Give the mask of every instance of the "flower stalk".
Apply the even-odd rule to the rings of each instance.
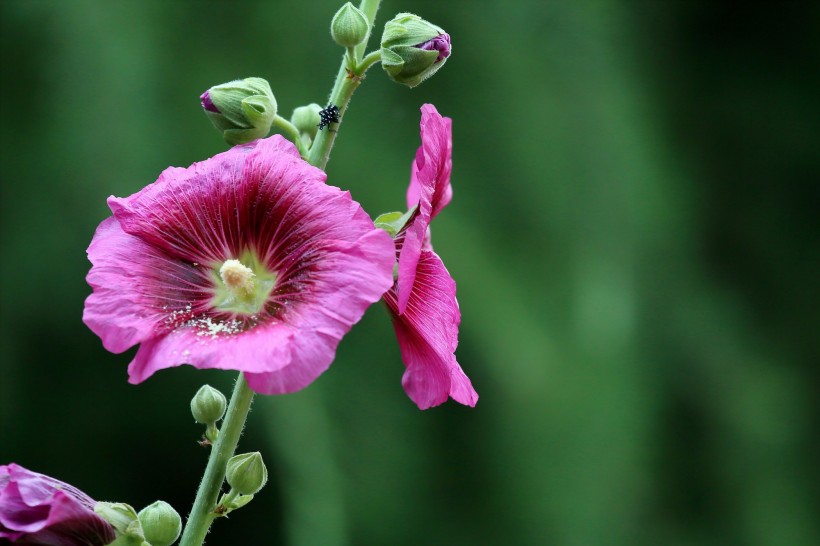
[[[362,58],[381,0],[362,0],[359,9],[366,17],[370,31],[364,41],[351,50],[353,54],[351,60],[351,51],[345,51],[335,83],[329,99],[329,103],[338,107],[339,111],[339,121],[335,129],[327,129],[318,133],[306,160],[311,164],[323,170],[326,166],[340,125],[353,94],[363,79],[364,72],[379,59],[371,54],[366,57],[367,62],[363,62]]]
[[[299,152],[303,159],[307,159],[307,150],[297,127],[287,120],[278,115],[274,117],[272,125],[278,129],[284,135],[295,144]]]
[[[207,466],[179,546],[199,546],[203,543],[211,523],[218,516],[214,511],[217,506],[217,500],[225,477],[227,464],[238,444],[255,392],[250,389],[242,373],[239,373],[220,432],[212,449]]]

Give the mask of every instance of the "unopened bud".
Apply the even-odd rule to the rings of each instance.
[[[267,136],[277,112],[277,104],[267,80],[252,77],[214,86],[201,95],[201,104],[206,114],[216,128],[221,131],[226,142],[232,145],[245,143]]]
[[[412,87],[416,86],[439,70],[444,64],[451,53],[450,37],[443,29],[415,15],[407,13],[400,13],[385,25],[381,43],[381,63],[383,68],[394,81]]]
[[[267,470],[259,452],[254,452],[234,456],[227,462],[226,476],[227,482],[238,495],[252,495],[259,491],[265,484],[267,480]]]
[[[140,521],[136,512],[133,507],[125,503],[97,502],[94,507],[94,511],[101,517],[110,523],[114,527],[118,540],[114,543],[130,546],[140,546],[145,539]]]
[[[181,519],[178,513],[167,503],[163,501],[157,501],[152,504],[142,509],[138,515],[140,521],[143,529],[145,539],[153,546],[169,546],[175,542],[179,536],[182,528]]]
[[[369,29],[369,25],[366,17],[362,11],[349,2],[348,2],[340,8],[334,16],[331,23],[331,36],[336,43],[344,47],[355,47],[364,41],[367,37]]]
[[[310,139],[314,139],[317,133],[318,127],[321,121],[320,113],[323,108],[318,104],[312,103],[305,106],[295,108],[291,118],[291,122],[302,135],[307,135]]]
[[[191,401],[191,411],[196,422],[207,425],[212,424],[221,419],[225,412],[227,403],[226,397],[219,391],[208,385],[203,385],[197,392]]]

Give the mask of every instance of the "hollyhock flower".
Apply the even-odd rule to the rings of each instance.
[[[95,501],[79,490],[56,479],[30,471],[14,463],[0,466],[0,538],[21,544],[45,544],[53,546],[101,546],[109,544],[116,539],[113,527],[94,512]]]
[[[394,247],[389,235],[378,229],[350,194],[325,184],[325,173],[303,161],[292,144],[278,135],[235,148],[187,168],[166,168],[157,181],[132,196],[107,200],[114,215],[101,223],[87,251],[93,266],[86,279],[94,290],[86,301],[83,319],[111,352],[121,352],[137,344],[141,345],[128,369],[130,383],[139,383],[160,369],[186,364],[201,368],[242,370],[252,390],[266,394],[290,393],[307,386],[330,365],[341,337],[391,285]]]
[[[450,185],[452,142],[451,119],[442,117],[431,104],[422,105],[421,131],[422,145],[418,150],[411,171],[411,180],[407,193],[408,207],[415,210],[409,221],[397,235],[398,279],[384,298],[390,311],[406,369],[402,381],[404,389],[421,410],[443,403],[449,396],[460,403],[471,406],[476,404],[478,396],[456,360],[454,352],[458,343],[458,326],[460,322],[460,313],[456,297],[456,284],[430,244],[428,230],[431,221],[452,199],[452,189]]]

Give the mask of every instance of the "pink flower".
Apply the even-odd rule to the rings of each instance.
[[[408,208],[417,207],[412,217],[396,238],[398,261],[398,280],[384,298],[390,311],[406,369],[402,381],[405,391],[421,410],[441,404],[450,397],[462,404],[474,406],[479,397],[456,360],[454,353],[458,343],[458,326],[460,322],[460,313],[456,297],[456,284],[430,244],[428,230],[431,221],[452,199],[452,189],[450,185],[452,142],[451,119],[442,117],[432,105],[422,105],[421,131],[422,145],[418,150],[411,171],[411,180],[407,193]]]
[[[33,472],[13,463],[0,466],[0,538],[21,544],[45,544],[53,546],[102,546],[111,543],[116,537],[112,526],[94,512],[95,501],[82,492],[69,485],[47,476]]]
[[[389,235],[378,229],[348,193],[325,184],[325,173],[303,161],[293,145],[278,135],[232,149],[191,167],[166,169],[156,182],[128,198],[108,198],[113,215],[101,223],[87,251],[93,266],[86,279],[94,290],[86,301],[83,321],[101,338],[106,349],[117,353],[141,344],[128,370],[130,383],[139,383],[161,369],[181,365],[243,371],[252,389],[265,394],[291,393],[308,385],[331,364],[340,339],[391,285],[394,247]]]

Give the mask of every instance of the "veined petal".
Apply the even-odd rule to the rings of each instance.
[[[399,313],[396,287],[383,297],[391,313],[396,334],[406,368],[402,383],[408,395],[422,410],[441,404],[450,397],[460,403],[471,406],[476,404],[478,396],[456,360],[454,353],[458,343],[458,326],[460,322],[460,313],[455,295],[456,289],[455,283],[439,257],[433,251],[421,251],[413,287],[405,312]]]
[[[297,391],[309,384],[329,366],[333,359],[339,342],[350,326],[359,321],[370,304],[378,300],[391,286],[394,257],[394,245],[389,235],[381,229],[367,234],[359,242],[341,244],[328,256],[322,272],[318,273],[312,294],[321,304],[304,308],[295,314],[291,324],[299,331],[294,337],[290,363],[280,369],[266,373],[245,373],[248,384],[257,392],[268,394],[279,394]],[[384,271],[391,271],[391,276],[385,276]]]
[[[192,320],[188,326],[178,328],[165,335],[155,337],[142,343],[128,369],[130,383],[139,384],[158,370],[188,364],[200,369],[229,369],[250,372],[276,370],[289,364],[291,359],[290,351],[296,329],[282,322],[267,322],[243,331],[237,323],[235,332],[230,331],[231,323],[213,320],[207,317]]]
[[[88,249],[88,256],[93,265],[86,279],[94,291],[86,300],[83,319],[87,326],[101,338],[106,349],[119,353],[162,332],[170,318],[188,308],[186,314],[195,314],[210,296],[208,292],[210,282],[207,274],[188,262],[173,258],[141,239],[124,232],[116,218],[110,217],[100,224]]]
[[[403,314],[406,309],[415,281],[419,258],[424,247],[430,220],[425,214],[420,206],[405,228],[397,237],[398,261],[397,304],[399,313]]]
[[[421,251],[430,249],[429,238],[429,228],[431,220],[452,200],[452,188],[450,182],[452,167],[452,120],[441,116],[432,104],[422,105],[421,134],[422,145],[418,148],[411,170],[411,179],[407,192],[407,200],[408,208],[417,207],[416,212],[401,235],[402,244],[399,257],[398,308],[400,313],[404,313],[415,279],[415,271]]]
[[[407,192],[408,209],[421,202],[422,187],[431,187],[432,191],[429,197],[429,215],[431,220],[452,200],[452,188],[450,182],[452,167],[452,119],[448,117],[442,117],[432,104],[424,104],[421,108],[422,115],[420,124],[422,145],[418,149],[411,170],[411,179]]]

